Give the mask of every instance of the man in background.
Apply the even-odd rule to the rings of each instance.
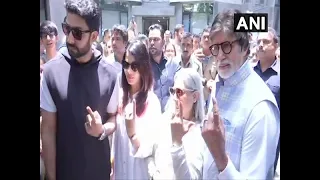
[[[173,39],[176,49],[176,51],[177,55],[182,53],[181,47],[181,43],[182,37],[184,33],[184,25],[180,24],[177,24],[174,29],[174,39]]]
[[[41,134],[43,147],[42,151],[48,180],[109,180],[111,171],[110,152],[109,140],[106,137],[115,131],[116,125],[115,119],[117,110],[118,102],[119,85],[117,83],[117,74],[114,68],[110,64],[103,60],[103,57],[99,51],[92,47],[99,34],[101,15],[101,11],[94,0],[68,0],[65,4],[67,15],[66,20],[62,25],[62,29],[66,36],[66,49],[53,58],[50,63],[46,63],[41,81],[40,92],[40,104],[42,119]]]
[[[279,47],[278,42],[279,42],[278,37],[275,30],[274,29],[269,27],[268,32],[264,33],[259,33],[257,39],[257,50],[256,52],[258,61],[256,66],[254,68],[255,71],[262,79],[267,85],[273,94],[276,99],[279,109],[280,111],[280,61],[276,56],[276,51]],[[278,156],[279,156],[280,148],[280,136],[279,139],[279,143],[277,149],[277,155],[275,161],[275,168],[276,168]]]
[[[111,32],[112,32],[111,37],[111,42],[112,46],[113,54],[108,55],[107,59],[106,60],[115,67],[115,68],[118,74],[119,73],[122,71],[122,60],[123,60],[126,49],[126,47],[128,43],[128,33],[127,28],[123,25],[122,25],[116,24],[118,25],[114,25]]]
[[[177,71],[181,68],[177,62],[171,60],[167,60],[163,53],[164,39],[164,31],[161,25],[157,24],[154,24],[149,27],[149,32],[148,36],[150,44],[149,49],[150,56],[153,73],[154,81],[154,91],[158,98],[160,102],[162,111],[163,113],[165,110],[165,108],[170,95],[169,91],[169,87],[172,87],[174,83],[174,77]]]
[[[58,51],[57,52],[58,33],[58,29],[55,23],[54,23],[50,21],[45,21],[40,24],[40,40],[41,44],[44,48],[45,49],[44,52],[41,57],[45,62],[45,63],[52,59],[54,57],[55,57]]]

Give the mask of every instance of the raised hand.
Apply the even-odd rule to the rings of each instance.
[[[128,137],[131,138],[135,135],[135,126],[136,110],[136,100],[134,99],[133,98],[132,102],[128,103],[125,108],[124,111],[125,121],[127,133]]]
[[[175,114],[172,119],[171,123],[171,127],[172,143],[180,146],[182,143],[182,138],[189,130],[192,125],[194,125],[194,122],[185,120],[183,118],[183,110],[181,102],[179,100],[175,100],[176,106]]]
[[[96,137],[100,137],[103,132],[103,128],[102,121],[100,114],[96,111],[93,112],[91,108],[88,105],[86,108],[88,113],[86,117],[86,121],[85,126],[86,132],[90,135]]]
[[[224,124],[221,118],[220,118],[218,106],[215,98],[214,97],[212,98],[213,106],[212,112],[210,112],[207,120],[204,120],[204,123],[202,129],[202,136],[207,145],[208,148],[214,158],[219,170],[223,170],[225,168],[226,164],[226,157],[227,159],[225,148],[225,133]]]

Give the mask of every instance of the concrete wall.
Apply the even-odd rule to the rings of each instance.
[[[64,7],[65,0],[47,0],[48,10],[48,19],[52,21],[57,25],[58,29],[58,35],[59,39],[58,46],[62,45],[61,44],[61,39],[62,41],[65,37],[64,33],[63,33],[61,25],[63,21],[65,16],[66,16],[66,11]]]
[[[257,6],[253,4],[241,4],[227,3],[232,0],[220,0],[218,1],[216,0],[214,5],[214,9],[213,16],[214,17],[220,12],[224,11],[226,9],[238,9],[243,12],[250,11],[256,13],[268,13],[268,26],[275,28],[278,33],[279,36],[280,34],[280,14],[278,18],[277,14],[279,10],[280,12],[280,5],[279,7],[275,6],[275,2],[279,0],[266,0],[265,4]],[[233,1],[236,2],[236,0]]]

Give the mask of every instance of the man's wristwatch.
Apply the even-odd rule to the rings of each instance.
[[[103,132],[99,138],[100,141],[104,140],[107,136],[106,129],[103,125]]]

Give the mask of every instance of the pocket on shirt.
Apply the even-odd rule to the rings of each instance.
[[[241,143],[242,136],[241,138],[237,132],[237,125],[231,121],[225,118],[223,118],[224,126],[225,130],[225,134],[226,140],[227,142],[231,142],[233,143],[228,143],[230,145],[234,143]]]
[[[231,123],[230,121],[224,118],[222,118],[223,120],[224,125],[225,129],[225,132],[234,133],[235,128]]]

